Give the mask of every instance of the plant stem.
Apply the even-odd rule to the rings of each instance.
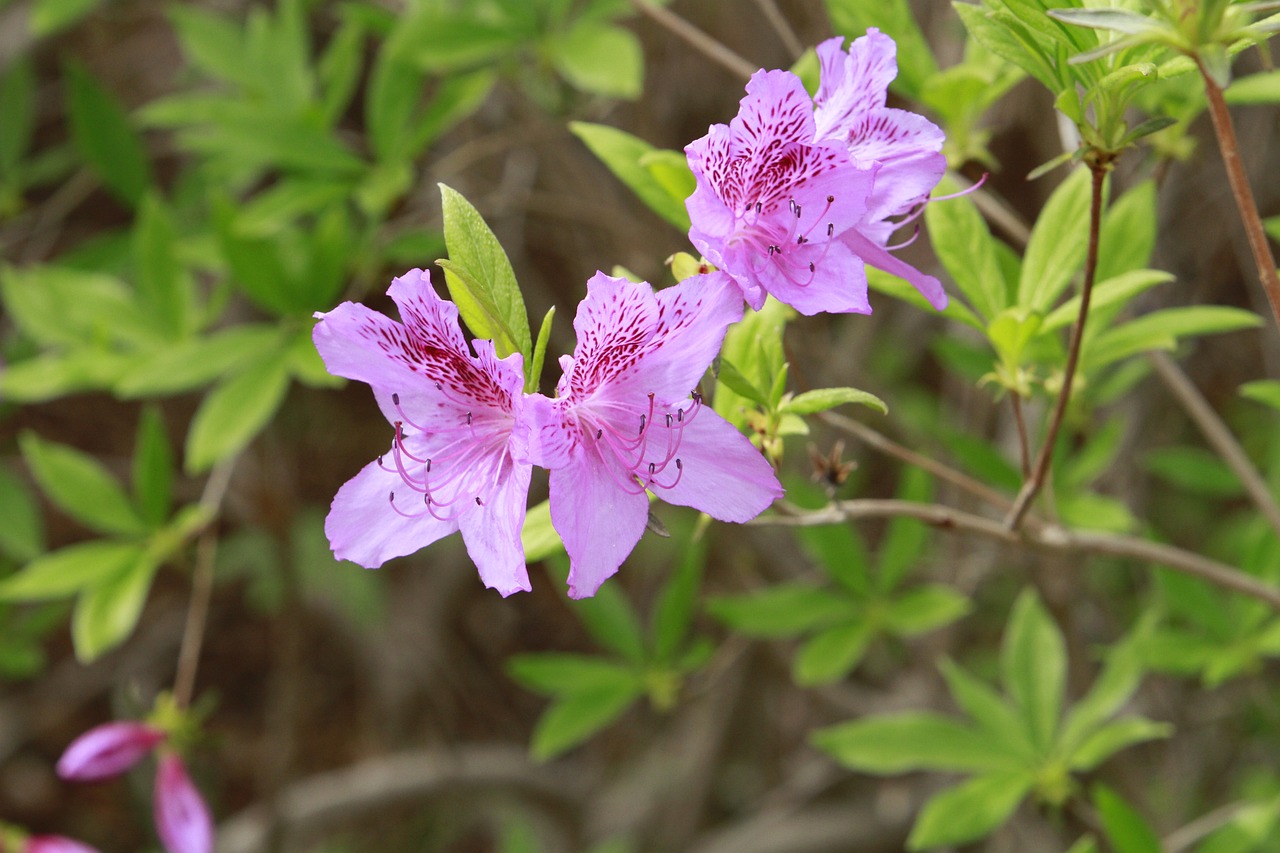
[[[1134,537],[1074,530],[1055,524],[1029,524],[1020,531],[1011,530],[1003,522],[937,504],[900,500],[847,500],[816,510],[802,510],[780,502],[774,507],[790,514],[759,517],[747,523],[760,526],[821,526],[855,519],[904,517],[915,518],[944,530],[972,533],[1012,545],[1030,546],[1051,552],[1101,555],[1130,558],[1154,564],[1205,580],[1217,586],[1255,598],[1280,611],[1280,589],[1232,566],[1174,546]]]
[[[638,10],[735,75],[748,79],[758,70],[758,66],[752,64],[719,41],[664,7],[655,5],[647,0],[630,0],[631,4]]]
[[[1072,329],[1061,389],[1051,416],[1046,434],[1030,478],[1026,480],[1005,520],[1005,527],[1012,532],[1017,529],[1030,505],[1044,484],[1051,460],[1058,433],[1065,416],[1078,363],[1097,268],[1099,241],[1105,178],[1110,165],[1099,158],[1088,162],[1092,175],[1088,242],[1079,312]]]
[[[1148,352],[1148,358],[1161,379],[1179,401],[1213,448],[1241,481],[1254,504],[1270,524],[1276,535],[1280,537],[1280,509],[1268,485],[1229,429],[1185,374],[1164,352]]]
[[[799,39],[776,4],[775,0],[756,0],[756,4],[761,10],[782,41],[793,60],[798,60],[804,52],[804,46]]]
[[[1257,269],[1259,280],[1267,297],[1275,321],[1280,329],[1280,278],[1277,274],[1277,267],[1244,169],[1232,120],[1221,89],[1208,73],[1202,63],[1197,58],[1197,65],[1201,73],[1209,103],[1209,112],[1230,185]]]
[[[213,584],[214,567],[218,538],[212,526],[217,516],[229,485],[236,459],[232,458],[214,468],[207,482],[199,503],[207,511],[209,520],[198,540],[192,579],[192,588],[174,681],[173,696],[178,709],[188,707],[193,694]]]

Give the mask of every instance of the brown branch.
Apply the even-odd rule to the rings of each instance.
[[[1161,379],[1177,399],[1217,453],[1242,482],[1248,495],[1270,524],[1274,532],[1280,537],[1280,509],[1268,485],[1229,429],[1186,375],[1166,353],[1156,351],[1148,354],[1148,359]]]
[[[797,60],[803,55],[805,48],[793,29],[789,24],[774,0],[755,0],[756,4],[760,9],[783,43],[793,60]]]
[[[1070,399],[1074,377],[1077,368],[1098,262],[1098,251],[1105,180],[1109,165],[1099,159],[1089,163],[1092,178],[1089,223],[1089,235],[1079,313],[1073,326],[1061,390],[1050,418],[1048,428],[1031,476],[1024,484],[1005,520],[1008,530],[1017,530],[1030,505],[1044,484],[1051,460],[1058,433],[1065,416]]]
[[[646,0],[630,0],[631,4],[638,10],[685,41],[707,57],[732,73],[748,80],[759,68],[731,50],[722,43],[664,7],[658,6]]]
[[[1072,530],[1056,524],[1031,524],[1015,532],[999,521],[936,504],[899,500],[848,500],[812,512],[781,503],[774,505],[784,514],[760,517],[748,523],[761,526],[818,526],[865,518],[910,517],[947,531],[971,533],[1012,545],[1026,545],[1052,552],[1125,557],[1159,565],[1209,582],[1226,589],[1253,597],[1280,611],[1280,588],[1270,585],[1232,566],[1177,547],[1134,537]]]
[[[1209,103],[1209,111],[1228,179],[1256,266],[1259,280],[1268,300],[1275,321],[1280,328],[1280,278],[1277,274],[1276,261],[1271,251],[1243,165],[1233,124],[1221,89],[1197,57],[1197,65],[1201,73]]]

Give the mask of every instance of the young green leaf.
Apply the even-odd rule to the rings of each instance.
[[[0,552],[19,563],[30,562],[46,550],[43,520],[37,502],[25,483],[10,472],[6,466],[0,466]]]
[[[1049,310],[1083,263],[1088,235],[1088,216],[1090,201],[1090,174],[1088,169],[1078,168],[1052,193],[1036,221],[1028,242],[1018,287],[1018,305],[1042,315]]]
[[[618,98],[634,99],[641,93],[644,73],[643,52],[639,41],[634,34],[623,28],[594,21],[581,20],[566,32],[550,40],[548,44],[552,64],[565,80],[582,91]]]
[[[514,655],[506,663],[508,674],[525,688],[543,695],[552,696],[579,692],[612,686],[633,684],[636,677],[633,671],[606,659],[574,654],[552,653],[530,653]]]
[[[1025,728],[1040,751],[1045,752],[1053,741],[1062,707],[1066,673],[1066,650],[1061,633],[1032,590],[1026,590],[1016,601],[1002,642],[1000,659],[1002,676],[1005,686],[1016,703]]]
[[[681,231],[688,231],[689,217],[682,198],[674,198],[666,185],[641,163],[642,159],[659,149],[628,133],[608,126],[583,122],[571,122],[569,128],[598,158],[652,210]]]
[[[685,642],[696,611],[701,583],[709,549],[709,538],[700,522],[692,537],[693,541],[686,547],[676,561],[674,570],[663,586],[654,608],[652,623],[654,658],[659,662],[671,662],[680,651]]]
[[[569,606],[581,620],[594,639],[603,647],[615,653],[632,664],[640,664],[645,659],[645,643],[640,623],[634,609],[627,597],[616,584],[608,584],[601,588],[593,597],[571,601]]]
[[[289,385],[289,363],[287,350],[278,350],[241,373],[221,383],[206,396],[195,413],[186,441],[185,468],[191,474],[203,473],[218,462],[242,450],[269,422],[282,402]]]
[[[857,403],[874,409],[884,414],[888,413],[887,405],[879,398],[868,392],[848,387],[819,389],[803,392],[783,402],[779,409],[783,413],[806,415],[826,411],[848,403]]]
[[[997,255],[994,239],[973,202],[968,197],[959,197],[941,203],[928,205],[925,211],[928,234],[940,261],[979,316],[985,320],[994,317],[1009,304],[1008,289]],[[951,193],[960,190],[954,182],[944,178],[937,189],[941,193]]]
[[[116,394],[127,399],[162,396],[194,390],[222,376],[233,373],[267,357],[280,347],[280,330],[272,324],[244,324],[217,331],[205,337],[196,337],[148,351],[126,370],[113,387]]]
[[[525,393],[536,393],[538,390],[556,309],[553,305],[544,316],[540,326],[536,341],[534,342],[532,354],[526,378]]]
[[[137,277],[136,290],[141,307],[158,331],[169,340],[180,339],[189,330],[194,298],[189,280],[176,252],[176,232],[162,201],[150,192],[142,199],[133,230],[133,256]]]
[[[19,440],[23,456],[41,488],[57,506],[93,530],[107,534],[137,535],[145,531],[144,522],[118,482],[91,456],[73,448],[46,441],[33,432],[24,432]]]
[[[1016,759],[993,748],[991,740],[979,732],[949,717],[930,712],[904,712],[891,715],[872,716],[818,730],[811,737],[812,743],[848,769],[878,775],[889,775],[921,770],[960,772],[985,772],[1015,764]]]
[[[863,617],[853,621],[824,628],[803,643],[792,662],[792,677],[798,686],[811,687],[835,682],[848,675],[861,661],[868,647],[876,634],[876,626]]]
[[[1241,395],[1247,398],[1263,404],[1280,411],[1280,381],[1274,380],[1258,380],[1242,384],[1239,390]]]
[[[913,851],[949,845],[959,845],[974,841],[992,832],[1007,820],[1030,790],[1034,780],[1027,770],[1003,770],[976,777],[936,795],[925,804],[913,827],[907,842],[907,848]]]
[[[895,634],[905,637],[915,636],[935,630],[951,623],[970,612],[972,604],[967,597],[948,587],[937,584],[928,584],[907,590],[889,603],[884,616],[885,628]]]
[[[1092,798],[1107,837],[1116,853],[1163,853],[1165,848],[1152,828],[1121,796],[1105,785],[1098,783],[1093,786]]]
[[[1068,758],[1068,765],[1074,771],[1091,771],[1113,754],[1129,746],[1170,736],[1173,732],[1173,726],[1167,723],[1158,722],[1139,717],[1127,717],[1104,724],[1084,739]]]
[[[72,595],[86,588],[106,582],[141,560],[145,548],[140,544],[101,539],[72,545],[37,558],[29,563],[23,571],[0,580],[0,601],[27,601],[62,598]]]
[[[850,601],[823,588],[792,583],[781,584],[743,595],[712,598],[706,608],[711,615],[731,628],[753,637],[790,637],[835,623],[855,615],[859,611]]]
[[[126,640],[136,626],[158,565],[145,555],[114,577],[82,591],[77,600],[72,619],[72,636],[76,657],[82,663],[88,663]]]
[[[1020,756],[1029,761],[1035,760],[1036,750],[1030,739],[1029,734],[1010,704],[990,687],[945,658],[940,665],[950,693],[957,705],[985,731],[996,739],[1012,753]]]
[[[522,352],[525,365],[531,363],[532,344],[524,302],[508,257],[496,238],[476,209],[461,195],[444,184],[440,184],[445,239],[450,258],[436,262],[445,270],[447,286],[463,320],[476,337],[493,340],[498,356],[503,357],[513,352]]]
[[[160,410],[153,405],[143,408],[139,422],[134,455],[132,475],[133,490],[142,516],[150,527],[158,527],[167,519],[172,507],[172,493],[174,469],[173,455]]]
[[[527,563],[534,563],[563,552],[564,546],[551,521],[549,502],[545,500],[527,510],[521,533],[522,545]]]
[[[146,151],[123,110],[110,93],[100,86],[82,66],[72,61],[63,65],[68,114],[75,143],[90,166],[113,194],[131,207],[136,206],[153,179]]]
[[[584,741],[616,719],[645,692],[643,683],[637,675],[630,683],[621,682],[561,695],[544,713],[535,726],[530,749],[535,761],[546,761]]]

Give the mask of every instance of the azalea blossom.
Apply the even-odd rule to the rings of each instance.
[[[570,557],[570,597],[590,597],[619,567],[646,528],[650,492],[669,503],[693,507],[723,521],[743,522],[760,513],[783,492],[771,467],[749,440],[705,404],[694,389],[720,348],[728,326],[742,317],[742,298],[727,275],[717,272],[690,278],[675,286],[655,293],[649,285],[596,273],[573,322],[578,341],[573,356],[560,359],[563,372],[555,399],[533,395],[525,407],[533,429],[529,448],[534,462],[550,469],[550,515]]]
[[[820,67],[820,85],[814,100],[815,140],[843,144],[857,167],[875,172],[875,179],[864,216],[856,226],[840,237],[863,261],[909,281],[939,310],[947,306],[947,296],[936,278],[924,274],[892,255],[885,247],[890,236],[903,222],[894,218],[916,216],[945,171],[947,161],[941,152],[945,137],[940,128],[914,112],[886,107],[887,88],[897,74],[895,41],[878,30],[870,27],[865,35],[854,40],[846,53],[841,36],[824,41],[816,49]]]
[[[474,340],[474,355],[459,328],[457,307],[437,295],[426,271],[416,269],[394,280],[388,292],[398,307],[403,324],[350,301],[319,317],[312,338],[330,373],[368,383],[393,430],[391,448],[344,485],[335,496],[324,528],[336,556],[374,569],[393,557],[406,555],[459,530],[484,583],[504,595],[530,589],[520,538],[531,471],[527,457],[527,431],[522,422],[523,388],[522,356],[517,353],[498,359],[491,341]]]
[[[805,314],[824,312],[870,312],[863,264],[840,238],[865,217],[876,169],[859,169],[841,141],[817,142],[813,102],[794,73],[776,70],[756,72],[748,84],[739,112],[729,125],[714,124],[707,134],[684,148],[697,183],[686,204],[691,219],[690,240],[710,262],[730,275],[754,310],[761,308],[768,293]]]
[[[103,780],[126,772],[155,750],[160,750],[153,795],[153,805],[156,828],[167,853],[210,853],[213,848],[214,829],[210,813],[199,792],[191,781],[179,756],[165,743],[169,735],[161,728],[133,721],[114,721],[92,728],[74,740],[64,752],[57,765],[58,776],[70,781],[90,782]],[[29,839],[27,853],[92,853],[92,848],[54,835]]]

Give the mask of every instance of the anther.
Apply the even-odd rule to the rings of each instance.
[[[834,195],[828,195],[826,199],[828,203],[833,203],[835,199],[834,200]]]
[[[391,397],[393,404],[398,406],[400,403],[400,399],[398,393],[393,392]]]
[[[602,428],[598,428],[597,431],[596,435],[596,439],[599,440],[602,438],[603,432]]]
[[[834,235],[834,223],[828,223],[827,233],[829,238]]]
[[[816,268],[814,262],[810,262],[809,265],[809,272],[814,273]]]
[[[644,414],[642,414],[640,420],[640,426],[639,430],[638,435],[642,435],[644,434],[647,422],[647,416]]]
[[[756,213],[759,214],[762,212],[762,202],[757,201],[755,205]]]
[[[673,423],[672,415],[668,413],[665,417],[666,424],[667,428],[671,427]]]
[[[475,497],[475,502],[477,506],[482,506],[484,505],[482,500],[479,495]]]
[[[472,414],[471,412],[467,412],[466,418],[468,427],[472,424]]]

